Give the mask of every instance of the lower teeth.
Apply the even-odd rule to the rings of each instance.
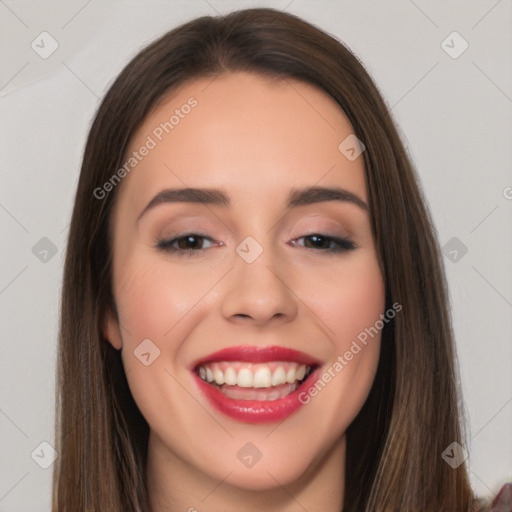
[[[272,388],[240,388],[237,386],[219,386],[220,391],[229,398],[237,400],[248,400],[273,401],[285,397],[294,392],[298,387],[300,383],[296,382],[292,384],[286,384]]]

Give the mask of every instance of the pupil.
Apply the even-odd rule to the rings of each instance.
[[[195,246],[199,245],[196,240],[197,240],[197,237],[193,236],[187,236],[182,239],[183,243],[185,249],[195,248]],[[193,242],[196,241],[196,243]],[[189,246],[192,245],[192,247]]]
[[[323,237],[315,235],[310,235],[308,238],[313,241],[313,243],[320,241],[320,243],[319,245],[317,242],[316,247],[321,246],[321,247],[325,246],[326,239]],[[321,243],[324,242],[323,244]]]

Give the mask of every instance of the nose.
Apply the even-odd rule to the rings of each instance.
[[[250,322],[255,325],[262,326],[272,320],[281,319],[280,322],[289,322],[296,317],[298,309],[298,298],[293,289],[294,284],[290,272],[284,271],[284,263],[273,250],[265,248],[260,256],[252,263],[248,263],[237,254],[234,255],[234,268],[229,274],[229,281],[225,290],[222,305],[222,312],[225,318],[232,322]]]

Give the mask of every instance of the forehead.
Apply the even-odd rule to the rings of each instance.
[[[363,157],[350,162],[338,148],[341,142],[353,132],[353,128],[340,107],[328,94],[313,86],[290,78],[283,79],[271,78],[251,73],[231,73],[190,81],[171,93],[154,108],[132,138],[126,159],[136,151],[140,159],[124,181],[126,199],[139,208],[163,188],[191,186],[227,188],[243,202],[269,200],[292,187],[316,185],[327,186],[342,186],[366,200],[366,190]],[[149,151],[140,151],[145,145]]]

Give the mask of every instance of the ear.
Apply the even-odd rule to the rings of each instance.
[[[122,346],[122,339],[118,321],[115,314],[114,314],[109,307],[105,315],[102,325],[102,334],[105,339],[117,350],[121,350]]]

